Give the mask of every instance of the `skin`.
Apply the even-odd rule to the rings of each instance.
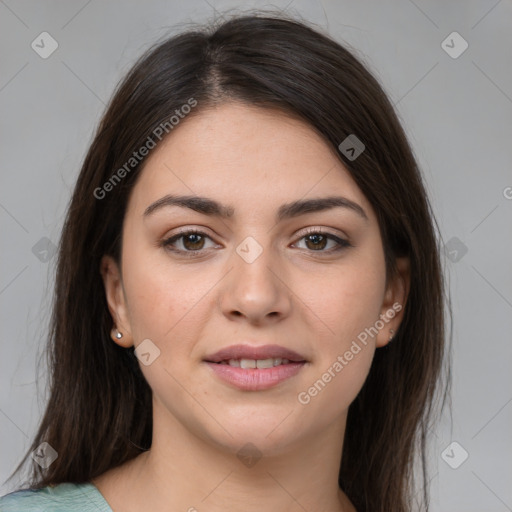
[[[273,111],[231,102],[186,118],[150,155],[130,197],[123,228],[121,269],[106,255],[101,266],[110,313],[123,338],[112,340],[126,348],[149,338],[160,351],[160,356],[142,370],[153,391],[153,444],[149,451],[93,480],[115,512],[180,510],[213,512],[229,510],[291,512],[356,510],[337,484],[348,408],[366,379],[375,350],[388,344],[390,329],[397,330],[404,311],[398,312],[306,406],[297,400],[298,393],[305,391],[348,349],[359,333],[371,326],[396,303],[405,306],[409,282],[408,260],[398,260],[400,275],[386,286],[384,254],[377,218],[371,206],[333,151],[308,124]],[[274,343],[293,349],[309,361],[297,375],[265,391],[243,391],[220,381],[202,359],[224,347],[245,342],[255,345]],[[275,214],[280,205],[304,198],[320,198],[339,194],[359,204],[367,214],[367,221],[349,209],[339,207],[275,222]],[[149,205],[169,193],[206,196],[234,208],[232,216],[223,220],[177,206],[163,207],[145,218],[142,214]],[[179,228],[197,228],[208,236],[200,240],[183,236],[174,243],[175,249],[202,251],[199,257],[189,258],[159,244],[177,233]],[[307,239],[304,229],[312,227],[351,242],[352,246],[333,253],[328,251],[338,243]],[[249,264],[235,250],[248,235],[254,238],[264,251]],[[258,449],[262,459],[249,468],[235,455],[249,441]]]

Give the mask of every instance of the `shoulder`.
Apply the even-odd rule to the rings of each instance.
[[[96,487],[90,483],[62,483],[55,486],[49,486],[39,489],[23,489],[12,492],[4,496],[0,497],[0,512],[71,512],[75,511],[86,512],[113,512]]]

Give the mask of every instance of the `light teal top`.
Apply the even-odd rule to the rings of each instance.
[[[72,483],[62,483],[52,487],[45,487],[41,489],[25,489],[12,492],[4,496],[0,497],[0,512],[113,512],[101,493],[94,484],[89,482],[80,484]]]

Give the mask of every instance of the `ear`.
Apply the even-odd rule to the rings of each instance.
[[[133,341],[124,291],[120,270],[118,265],[111,256],[106,255],[102,257],[100,264],[100,272],[102,276],[109,310],[113,320],[114,327],[111,333],[112,340],[119,345],[126,348],[133,345]],[[119,339],[115,336],[118,330],[123,336]]]
[[[381,347],[386,346],[396,334],[402,321],[410,285],[410,261],[408,257],[402,257],[396,259],[397,273],[394,278],[390,280],[387,287],[381,309],[380,318],[384,325],[379,331],[376,338],[376,346]]]

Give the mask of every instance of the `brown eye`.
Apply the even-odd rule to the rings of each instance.
[[[186,249],[193,250],[198,250],[203,248],[204,244],[204,239],[201,235],[194,233],[182,236],[183,240],[183,244]]]
[[[203,232],[192,230],[182,232],[167,239],[162,242],[162,245],[170,250],[183,253],[189,253],[198,252],[205,248],[206,240],[210,240],[212,239]]]
[[[352,246],[349,242],[329,233],[316,230],[315,231],[311,230],[298,241],[304,240],[305,248],[313,252],[328,253],[336,252]],[[332,242],[328,248],[329,242]]]
[[[306,244],[309,249],[316,250],[320,250],[324,249],[327,244],[327,239],[328,238],[320,234],[312,234],[305,237],[304,237],[306,241]]]

